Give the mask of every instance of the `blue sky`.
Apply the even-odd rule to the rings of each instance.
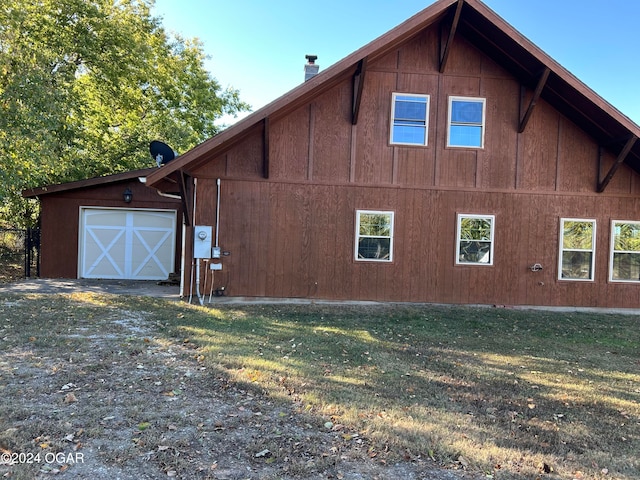
[[[316,54],[321,70],[328,67],[435,2],[431,0],[325,0],[321,2],[280,0],[156,0],[152,15],[161,17],[165,29],[188,38],[199,37],[208,58],[206,67],[223,87],[230,86],[239,90],[241,98],[256,110],[302,83],[305,54]],[[636,123],[640,125],[640,0],[484,0],[485,4],[607,101]]]

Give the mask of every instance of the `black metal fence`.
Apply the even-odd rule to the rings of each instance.
[[[37,228],[30,228],[26,229],[0,229],[0,279],[7,281],[14,280],[25,277],[39,276],[40,252],[40,230]]]

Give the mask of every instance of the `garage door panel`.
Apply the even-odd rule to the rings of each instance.
[[[96,226],[100,228],[115,227],[122,227],[122,212],[115,210],[112,211],[108,210],[97,210],[93,211],[85,210],[85,225],[90,226]]]
[[[81,217],[82,223],[80,253],[80,269],[79,276],[83,278],[132,279],[147,280],[166,279],[173,270],[175,250],[175,211],[153,211],[118,209],[83,209]]]
[[[118,266],[118,264],[113,258],[104,257],[96,260],[89,268],[83,278],[95,278],[116,279],[124,278],[124,273]]]
[[[169,229],[173,229],[174,225],[173,218],[168,218],[165,214],[149,213],[140,213],[136,215],[133,221],[136,228],[141,229],[147,228],[151,230],[161,228]]]
[[[169,274],[165,266],[172,264],[172,252],[163,247],[171,235],[171,231],[156,231],[148,229],[144,232],[136,231],[133,241],[132,248],[132,268],[134,276],[148,278],[161,276],[165,279]]]
[[[87,225],[85,228],[85,239],[86,245],[84,249],[84,257],[85,273],[88,278],[120,278],[125,274],[120,266],[124,264],[125,254],[125,247],[124,229],[120,227]]]
[[[168,278],[169,273],[164,266],[155,259],[149,259],[136,265],[135,263],[133,266],[133,275],[138,279],[149,279]]]

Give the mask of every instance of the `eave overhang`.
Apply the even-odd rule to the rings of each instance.
[[[597,143],[618,156],[623,152],[630,136],[640,136],[640,127],[569,72],[481,2],[476,0],[465,0],[465,5],[458,31],[468,41],[508,71],[526,87],[534,92],[539,85],[543,75],[544,81],[539,96],[551,105],[591,136]],[[640,174],[640,144],[636,143],[625,155],[624,162]]]
[[[144,169],[134,170],[121,173],[97,177],[64,183],[48,185],[42,187],[26,189],[22,191],[23,198],[33,198],[45,195],[70,191],[86,188],[90,188],[108,184],[128,181],[134,179],[146,178],[149,175],[157,171],[157,167]]]

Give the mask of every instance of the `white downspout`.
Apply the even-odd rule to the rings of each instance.
[[[184,288],[185,286],[184,277],[186,258],[186,226],[183,217],[182,226],[182,237],[181,242],[182,240],[181,251],[181,268],[179,296],[181,299],[184,298]]]
[[[220,213],[220,199],[221,181],[219,177],[216,182],[217,186],[217,196],[216,211],[215,242],[215,246],[219,251],[219,235]],[[209,298],[209,303],[213,302],[212,301],[215,274],[213,270],[211,272],[211,284]],[[206,287],[206,281],[205,283],[205,289]]]
[[[196,223],[196,213],[197,191],[197,178],[194,178],[193,208],[192,221],[192,231],[195,227]],[[192,259],[190,277],[191,280],[190,285],[190,290],[189,303],[191,303],[193,294],[192,292],[193,286],[194,267],[196,267],[196,260],[193,256],[194,252],[192,252]],[[198,263],[196,282],[197,295],[200,296],[199,287],[199,261]]]
[[[199,259],[194,259],[197,263],[196,270],[196,291],[197,295],[200,305],[204,305],[204,298],[201,293],[200,288],[200,278],[201,260]]]
[[[217,182],[217,197],[216,220],[216,227],[215,246],[219,248],[219,233],[220,211],[220,195],[221,185],[221,181],[218,177]]]
[[[204,305],[204,298],[201,293],[200,288],[201,285],[200,278],[201,260],[194,257],[193,259],[196,264],[196,292],[200,305]],[[196,212],[197,190],[197,178],[194,178],[194,190],[193,213],[193,226],[197,225],[196,218]]]

